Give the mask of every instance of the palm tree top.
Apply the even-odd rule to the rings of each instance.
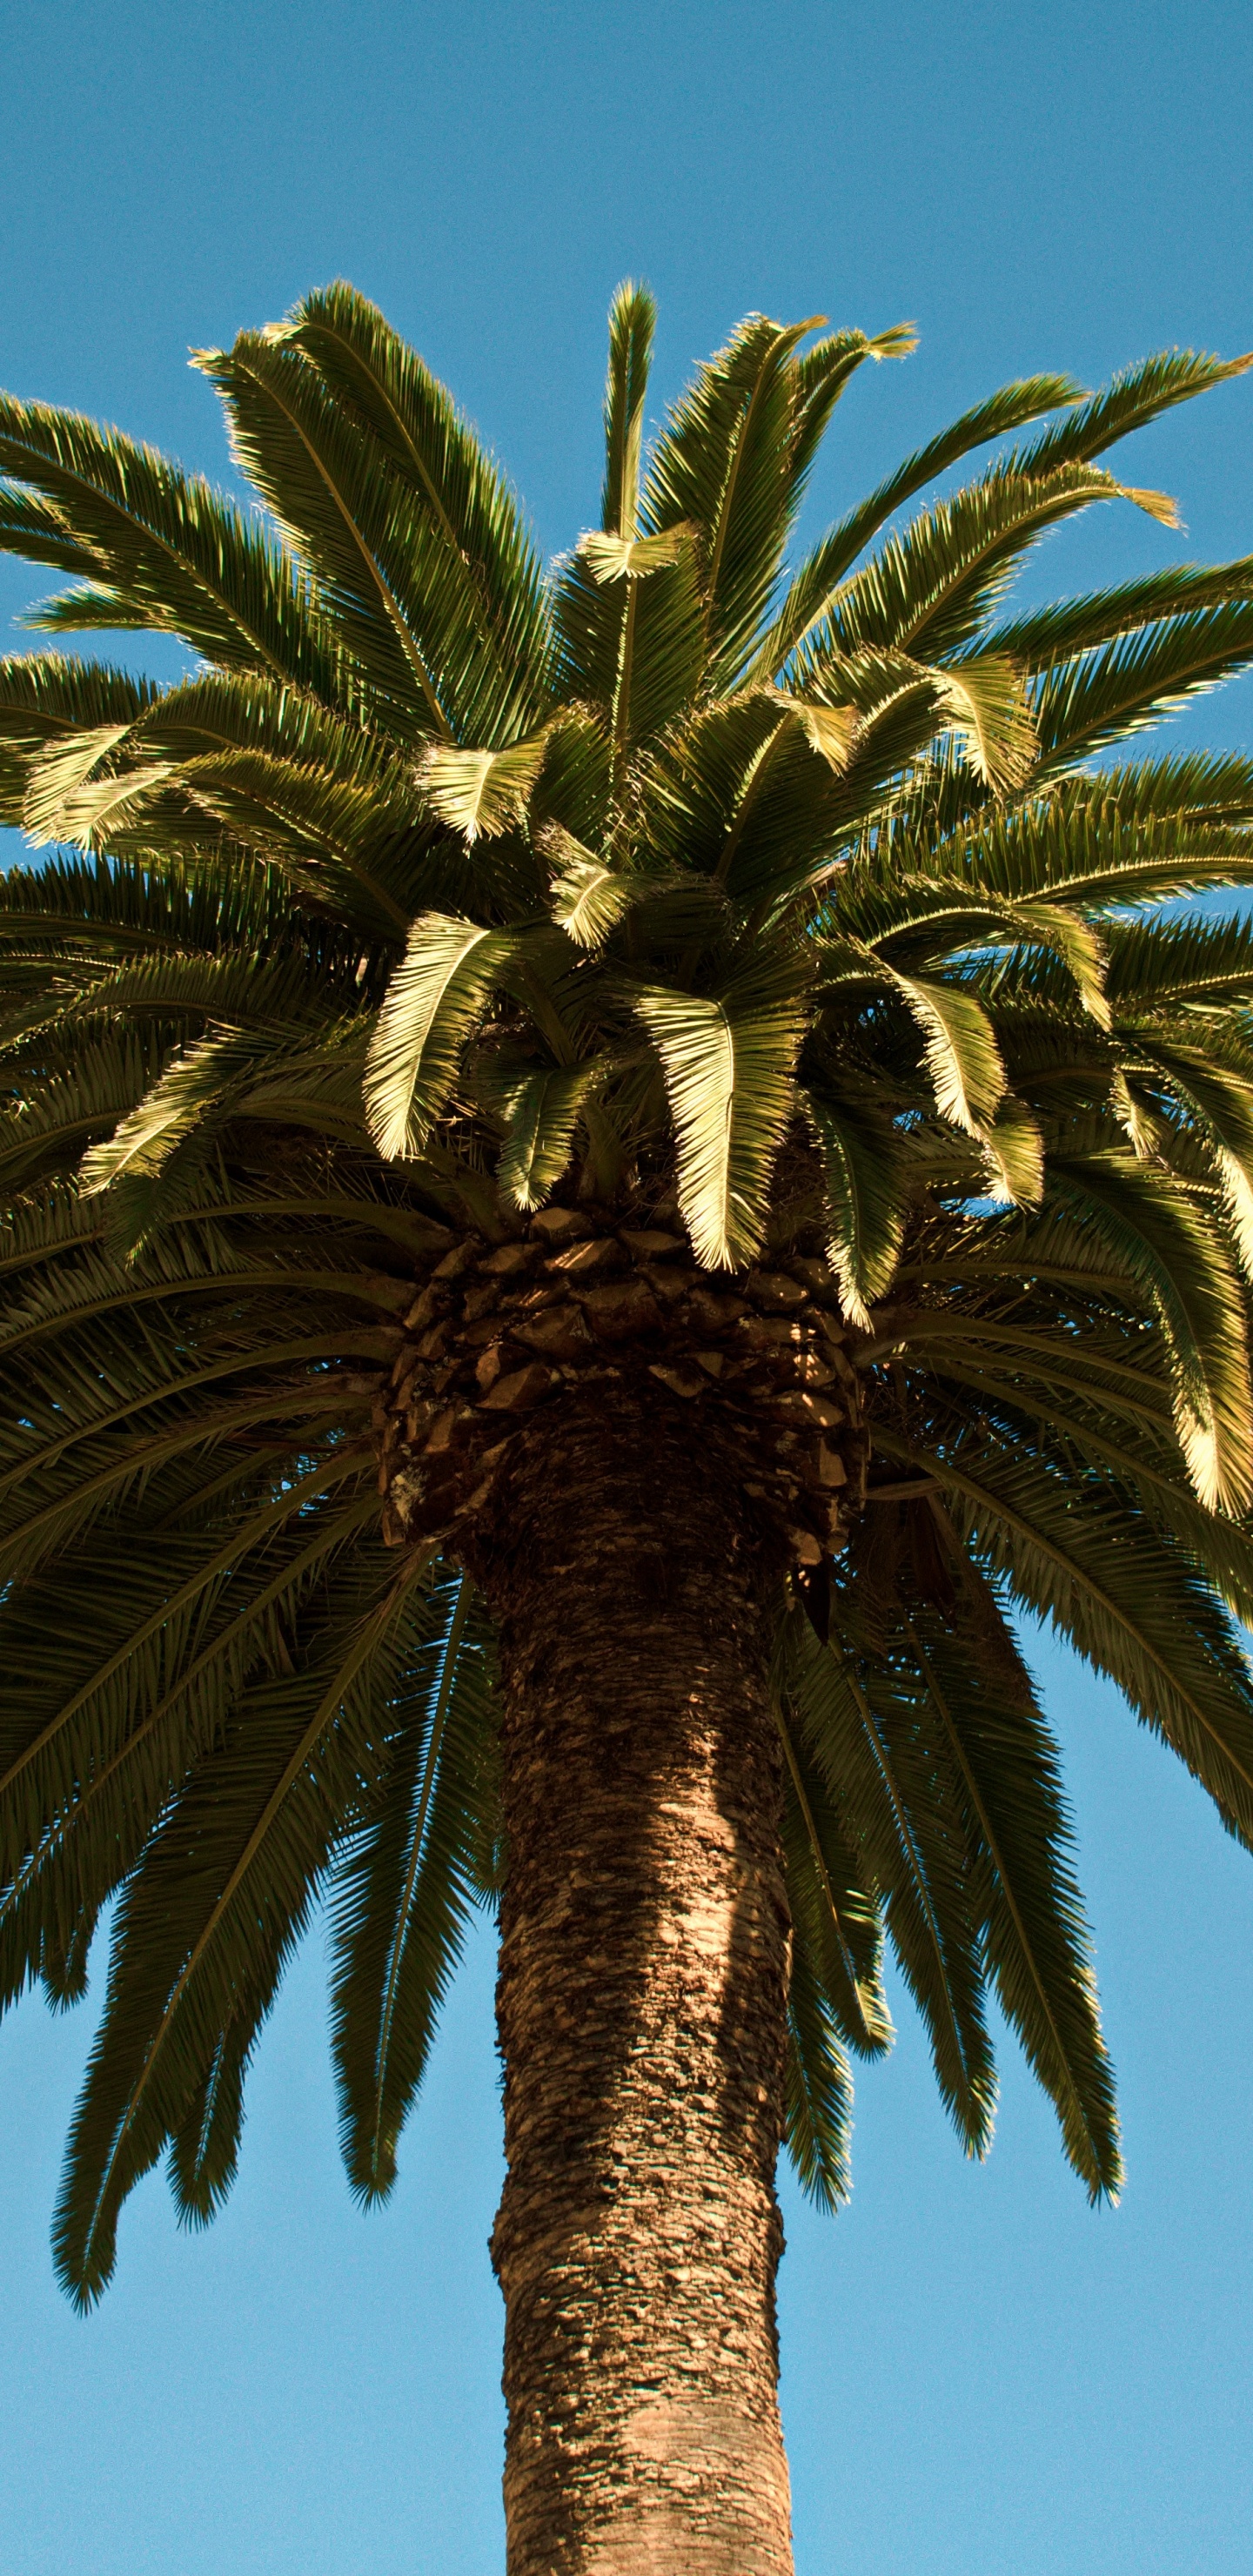
[[[1009,585],[1044,532],[1100,501],[1177,516],[1101,462],[1126,435],[1253,362],[1159,354],[1093,396],[1058,374],[1008,384],[907,460],[800,561],[790,551],[809,473],[838,401],[864,364],[905,357],[914,337],[748,317],[646,438],[653,300],[627,284],[611,308],[601,523],[546,569],[508,484],[418,355],[342,282],[196,363],[217,390],[256,512],[77,414],[0,400],[0,542],[66,582],[30,621],[52,635],[133,629],[180,636],[196,667],[169,688],[51,649],[0,662],[2,816],[54,851],[0,888],[9,1397],[0,1470],[2,1950],[7,1994],[38,1973],[60,2001],[78,1993],[100,1909],[118,1896],[109,2003],[74,2139],[59,2237],[65,2277],[86,2298],[107,2278],[121,2198],[165,2149],[183,2210],[207,2216],[234,2171],[244,2070],[292,1943],[329,1889],[345,2150],[358,2189],[385,2190],[469,1905],[500,1884],[496,1752],[470,1468],[442,1520],[413,1516],[438,1423],[484,1409],[481,1324],[507,1309],[520,1407],[559,1407],[598,1335],[594,1263],[634,1280],[634,1333],[658,1404],[727,1404],[743,1325],[744,1416],[797,1399],[775,1694],[788,1762],[793,2151],[814,2189],[845,2187],[848,2051],[887,2043],[879,1958],[886,1931],[929,2026],[943,2092],[971,2149],[987,2144],[995,2091],[985,2001],[994,1990],[1058,2107],[1067,2151],[1093,2193],[1116,2189],[1119,2148],[1056,1752],[1009,1621],[1048,1615],[1188,1761],[1242,1839],[1253,1835],[1253,1697],[1235,1623],[1253,1610],[1248,1312],[1253,1259],[1253,930],[1183,900],[1253,879],[1253,764],[1197,754],[1115,756],[1163,715],[1253,660],[1253,562],[1179,567],[1016,616]],[[595,1254],[550,1278],[560,1226]],[[955,466],[995,447],[972,482],[934,498]]]

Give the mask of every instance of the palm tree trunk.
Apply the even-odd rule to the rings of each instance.
[[[508,2576],[790,2576],[789,2495],[777,2400],[775,2277],[783,2238],[773,2183],[782,2122],[789,1927],[779,1848],[780,1752],[765,1685],[769,1626],[779,1576],[736,1481],[692,1434],[690,1415],[618,1388],[602,1413],[583,1399],[516,1458],[484,1570],[501,1630],[507,1866],[498,1997],[508,2171],[492,2248],[506,2303]]]

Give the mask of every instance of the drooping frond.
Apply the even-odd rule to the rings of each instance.
[[[785,960],[770,979],[750,972],[715,998],[655,990],[641,993],[635,1003],[660,1060],[675,1126],[680,1207],[698,1257],[707,1268],[736,1267],[750,1259],[762,1241],[772,1168],[793,1107],[792,1070],[803,1033],[802,986],[795,961]]]
[[[475,1613],[468,1577],[431,1593],[431,1634],[393,1711],[393,1753],[371,1810],[338,1861],[331,1896],[333,1935],[332,2033],[342,2109],[341,2134],[351,2185],[366,2202],[385,2197],[395,2181],[397,2137],[425,2068],[440,2003],[454,1968],[474,1891],[473,1854],[482,1841],[484,1802],[491,1789],[490,1745],[494,1727],[481,1612]]]

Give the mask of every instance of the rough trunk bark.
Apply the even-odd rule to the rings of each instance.
[[[775,2276],[783,2239],[773,2183],[782,2122],[789,1927],[779,1845],[780,1755],[766,1690],[768,1635],[780,1570],[766,1558],[739,1484],[681,1413],[618,1390],[602,1411],[585,1402],[512,1465],[484,1570],[501,1634],[507,1870],[498,1994],[508,2173],[492,2248],[506,2303],[508,2576],[790,2576],[789,2492],[777,2403]]]

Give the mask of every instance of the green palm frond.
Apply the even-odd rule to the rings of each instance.
[[[1247,596],[1253,586],[1253,559],[1247,558],[1216,567],[1169,566],[1156,573],[1084,598],[1055,604],[999,628],[988,639],[990,648],[1007,655],[1033,674],[1112,641],[1118,635],[1175,617],[1224,605]]]
[[[604,531],[631,541],[636,533],[643,443],[644,411],[656,317],[655,301],[646,287],[627,280],[615,295],[609,317],[609,360],[604,409],[605,461],[601,522]]]
[[[789,1987],[784,2140],[801,2187],[819,2206],[834,2212],[850,2194],[851,2181],[852,2090],[847,2059],[834,2019],[802,1942],[795,1938]]]
[[[386,714],[387,728],[403,740],[454,739],[452,719],[442,703],[418,633],[422,592],[443,550],[419,507],[296,345],[255,333],[241,333],[230,351],[201,351],[195,361],[212,380],[226,405],[234,460],[272,509],[286,540],[310,562],[372,698]]]
[[[885,1928],[931,2040],[941,2093],[970,2152],[982,2154],[990,2141],[996,2098],[994,2069],[984,2010],[977,1924],[968,1883],[967,1853],[950,1784],[941,1779],[902,1707],[889,1668],[881,1662],[872,1697],[853,1634],[820,1646],[800,1613],[791,1614],[786,1691],[803,1741],[808,1747],[884,1911]]]
[[[785,955],[765,970],[750,971],[720,996],[707,998],[652,989],[636,996],[636,1008],[660,1059],[676,1131],[679,1203],[698,1257],[707,1268],[734,1268],[751,1258],[763,1239],[770,1177],[793,1105],[792,1072],[805,1028],[798,961]]]
[[[550,640],[548,604],[539,563],[511,492],[445,390],[374,306],[342,281],[303,299],[283,327],[282,340],[312,362],[337,405],[363,430],[371,453],[400,484],[434,545],[414,545],[420,576],[406,592],[407,612],[429,664],[456,682],[455,709],[458,734],[512,740],[532,727],[547,713]]]
[[[1005,2015],[1021,2037],[1030,2061],[1057,2108],[1067,2154],[1094,2197],[1116,2197],[1122,2175],[1112,2083],[1101,2036],[1090,1953],[1078,1890],[1067,1864],[1059,1756],[1034,1700],[1028,1676],[991,1599],[966,1576],[968,1619],[938,1628],[925,1644],[912,1618],[904,1630],[931,1713],[959,1773],[987,1879],[985,1953]]]
[[[1104,390],[1068,411],[1058,423],[1041,433],[1015,460],[1021,470],[1037,473],[1076,461],[1087,461],[1180,404],[1246,373],[1253,364],[1249,353],[1226,362],[1206,353],[1175,350],[1162,352],[1123,371]]]
[[[224,1742],[208,1756],[153,1838],[120,1906],[105,2012],[72,2132],[53,2238],[60,2274],[82,2306],[100,2294],[112,2270],[117,2212],[123,2197],[190,2117],[223,2039],[238,2029],[246,2050],[270,2006],[285,1957],[298,1936],[344,1817],[377,1781],[382,1755],[376,1712],[413,1637],[422,1588],[421,1564],[384,1578],[364,1564],[356,1584],[341,1584],[338,1612],[315,1643],[309,1670],[260,1685],[246,1699]]]
[[[352,2188],[367,2202],[386,2196],[395,2181],[397,2137],[423,2074],[440,2005],[455,1965],[473,1893],[473,1854],[483,1837],[483,1802],[492,1785],[488,1751],[494,1727],[482,1614],[476,1613],[468,1577],[453,1586],[433,1588],[429,1599],[431,1638],[422,1658],[415,1657],[409,1689],[420,1710],[416,1720],[405,1697],[394,1707],[395,1749],[372,1813],[337,1863],[332,1889],[332,2034],[342,2106],[341,2136]]]
[[[1160,1172],[1151,1180],[1135,1158],[1096,1153],[1078,1167],[1053,1159],[1053,1179],[1061,1199],[1079,1211],[1120,1269],[1150,1297],[1161,1324],[1174,1384],[1176,1428],[1198,1494],[1209,1505],[1237,1510],[1248,1500],[1253,1463],[1249,1442],[1253,1425],[1243,1300],[1219,1239],[1201,1207]]]
[[[367,1068],[365,1098],[372,1131],[382,1152],[395,1157],[419,1151],[455,1084],[465,1043],[483,1016],[493,988],[513,944],[510,934],[486,930],[467,919],[426,915],[414,925],[403,962],[395,974],[381,1010]]]
[[[840,2038],[864,2057],[880,2055],[891,2045],[892,2026],[881,1982],[882,1929],[873,1893],[866,1887],[856,1854],[847,1842],[835,1806],[781,1699],[776,1710],[785,1753],[785,1858],[794,1944],[805,1951],[812,1977],[824,1995]]]
[[[205,482],[184,476],[164,457],[76,414],[0,400],[0,472],[45,504],[51,549],[31,545],[32,528],[22,517],[0,531],[11,550],[79,572],[83,583],[62,601],[52,601],[33,621],[47,628],[148,628],[177,634],[210,662],[229,669],[254,668],[305,684],[334,703],[342,688],[334,640],[306,578],[280,546]]]
[[[1253,599],[1244,598],[1130,629],[1115,642],[1071,662],[1052,664],[1039,692],[1036,708],[1043,770],[1074,765],[1187,704],[1190,699],[1246,667],[1253,654]]]
[[[863,572],[852,577],[834,595],[824,621],[822,636],[797,657],[797,669],[821,668],[828,657],[864,648],[897,649],[931,662],[961,650],[976,636],[1005,590],[1019,561],[1045,530],[1095,502],[1127,496],[1122,485],[1100,469],[1071,464],[1040,478],[997,472],[922,513],[899,537],[891,537]]]
[[[1217,1008],[1233,1005],[1247,1006],[1253,998],[1253,924],[1235,917],[1217,923],[1198,920],[1145,923],[1122,921],[1111,925],[1108,935],[1108,989],[1112,1007],[1126,1006],[1138,1016],[1176,1010],[1181,1004]]]
[[[1062,375],[1043,375],[1011,383],[972,409],[914,455],[822,541],[796,575],[763,644],[758,671],[774,673],[822,626],[839,585],[877,535],[904,505],[965,456],[1058,407],[1082,402],[1082,389]]]
[[[1131,1501],[1085,1472],[1043,1474],[1012,1451],[987,1442],[978,1460],[960,1464],[875,1425],[873,1443],[886,1459],[935,1479],[963,1539],[987,1568],[1005,1578],[1021,1606],[1051,1619],[1085,1657],[1114,1680],[1142,1717],[1181,1755],[1243,1838],[1253,1840],[1253,1692],[1237,1633],[1189,1549],[1147,1529]]]

